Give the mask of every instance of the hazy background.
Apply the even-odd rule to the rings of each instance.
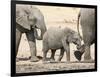
[[[33,5],[36,7],[43,13],[47,29],[51,27],[55,27],[54,28],[58,27],[65,28],[63,27],[68,27],[76,31],[77,31],[77,19],[80,8],[64,7],[60,7],[52,6],[54,7],[50,6],[39,6]],[[17,57],[22,58],[28,58],[30,55],[30,51],[26,36],[27,35],[23,34],[22,37],[20,45],[19,50]],[[43,56],[42,53],[43,55],[42,50],[42,41],[38,40],[36,40],[37,54],[37,56]],[[73,54],[74,54],[74,50],[76,50],[76,48],[74,44],[70,44],[70,49],[71,55],[70,53],[71,57],[71,61],[77,61]],[[91,48],[91,53],[93,60],[94,58],[94,45],[92,45]],[[59,55],[59,50],[57,50],[56,53],[55,58],[57,59]],[[65,55],[66,57],[65,53],[63,58],[62,61],[66,61],[66,59]],[[82,34],[81,27],[80,25],[80,32],[82,36]],[[48,55],[49,57],[51,53],[51,52],[49,50]],[[39,30],[38,33],[40,32]]]

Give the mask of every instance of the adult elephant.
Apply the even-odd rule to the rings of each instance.
[[[95,18],[95,9],[91,8],[82,8],[80,11],[78,18],[78,27],[77,25],[78,29],[78,33],[79,31],[79,21],[80,19],[81,29],[82,27],[83,38],[82,38],[84,42],[84,46],[83,44],[82,47],[78,50],[80,51],[77,51],[74,53],[77,59],[80,60],[81,60],[82,55],[84,52],[84,61],[93,61],[90,54],[90,47],[94,42],[95,44],[95,25],[96,27]]]
[[[44,32],[45,34],[46,28],[44,20],[44,17],[42,13],[41,14],[40,10],[35,7],[31,5],[16,5],[16,56],[17,56],[19,45],[21,39],[22,33],[25,33],[27,37],[30,49],[31,55],[31,61],[34,62],[38,61],[39,60],[36,56],[36,51],[37,53],[36,46],[36,38],[38,40],[42,40],[43,36]],[[40,29],[41,30],[41,34],[39,36],[37,33],[37,29]]]

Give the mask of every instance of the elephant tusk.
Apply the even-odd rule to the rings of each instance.
[[[37,33],[40,37],[41,35],[41,30],[39,29],[35,29],[37,30]]]

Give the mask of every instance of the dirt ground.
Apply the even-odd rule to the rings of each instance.
[[[76,62],[77,60],[74,56],[74,50],[76,50],[75,46],[74,44],[70,44],[70,51],[71,59],[71,63],[67,63],[66,61],[66,57],[65,53],[61,63],[49,63],[43,64],[41,59],[39,62],[30,62],[29,58],[30,56],[30,51],[26,36],[27,35],[23,34],[21,40],[20,46],[18,52],[17,58],[23,59],[25,60],[21,60],[18,62],[16,62],[16,72],[19,73],[35,72],[51,71],[62,70],[69,70],[84,69],[93,69],[95,64],[93,63],[82,63]],[[76,8],[64,7],[60,7],[44,6],[34,6],[36,7],[43,13],[47,29],[51,27],[55,27],[53,28],[59,27],[63,28],[67,26],[68,27],[76,31],[77,31],[77,18],[80,8]],[[41,41],[37,40],[36,39],[37,52],[37,56],[41,56],[41,58],[43,54],[42,51],[42,39]],[[95,49],[93,44],[91,47],[91,55],[94,60],[95,55],[94,57],[95,52],[94,49]],[[59,55],[59,50],[57,50],[55,55],[55,59],[57,60]],[[51,53],[50,54],[50,50],[47,55],[49,57]],[[82,34],[81,27],[80,25],[80,31],[82,36]],[[83,61],[83,58],[82,59]]]

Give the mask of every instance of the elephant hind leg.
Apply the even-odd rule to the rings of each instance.
[[[52,62],[55,61],[55,58],[54,58],[56,50],[55,49],[51,49],[51,55],[50,59]]]
[[[90,51],[90,47],[91,46],[87,45],[85,47],[84,57],[84,61],[91,61],[92,60]]]

